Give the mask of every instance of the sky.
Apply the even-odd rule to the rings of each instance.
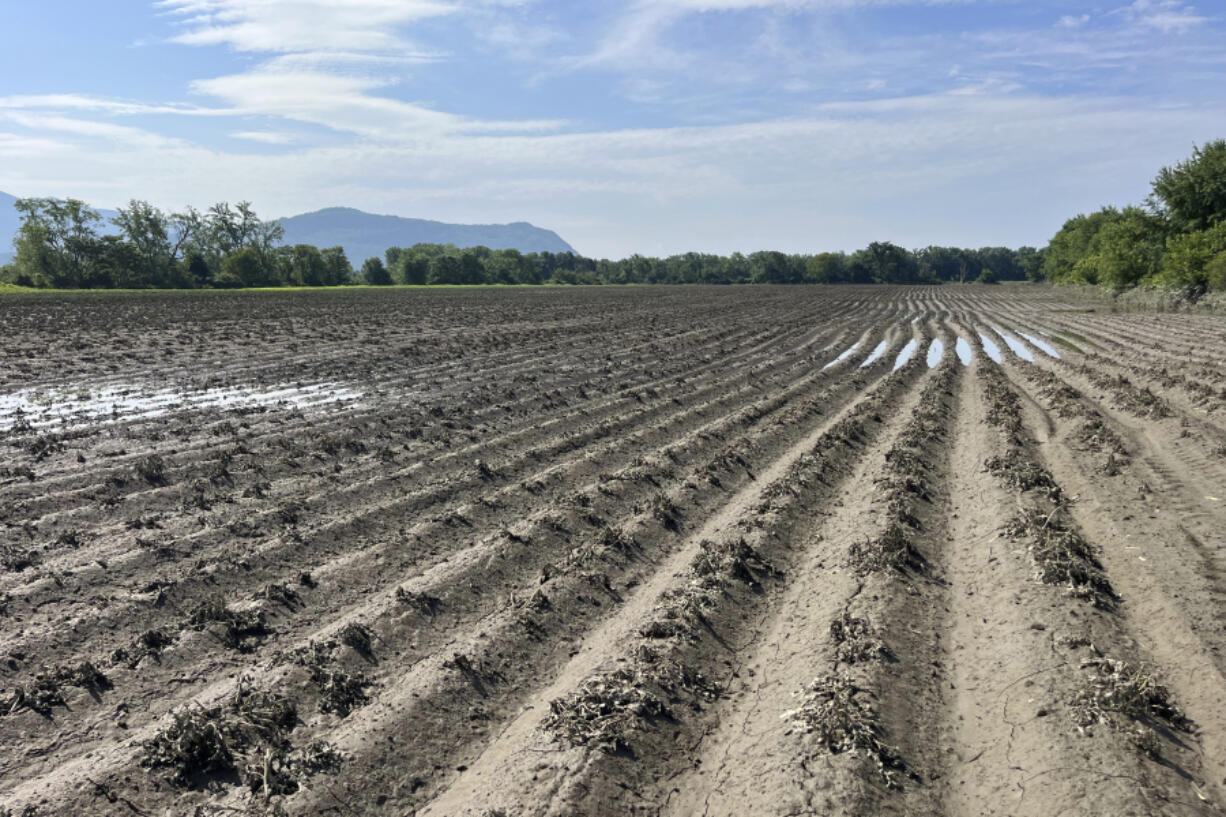
[[[1195,145],[1226,136],[1226,1],[1110,0],[1101,3],[1048,0],[152,0],[11,0],[0,25],[0,189],[13,195],[73,197],[110,209],[140,198],[167,209],[249,199],[264,218],[275,218],[332,206],[463,223],[527,221],[556,231],[584,255],[614,258],[640,253],[852,250],[879,239],[908,246],[1044,245],[1067,217],[1109,204],[1139,203],[1158,169],[1188,156]]]

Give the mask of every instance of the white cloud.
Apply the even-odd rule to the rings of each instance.
[[[291,144],[297,141],[297,137],[292,134],[282,132],[264,131],[243,131],[229,134],[233,138],[273,145],[286,145]]]
[[[0,110],[7,109],[35,110],[40,109],[87,111],[116,115],[164,114],[193,115],[219,115],[227,112],[184,105],[161,105],[109,99],[78,94],[45,94],[43,95],[13,95],[0,97]]]
[[[299,146],[267,156],[209,149],[168,141],[155,146],[115,140],[107,131],[74,133],[78,148],[70,154],[6,166],[0,188],[16,194],[78,195],[106,207],[137,196],[167,207],[249,198],[269,217],[336,205],[470,223],[527,220],[554,229],[586,253],[616,256],[635,251],[666,253],[696,248],[720,251],[773,247],[795,251],[852,248],[882,237],[906,244],[1043,242],[1076,209],[1138,200],[1156,167],[1186,154],[1188,141],[1209,139],[1226,127],[1226,114],[1217,108],[1156,108],[1142,100],[1055,100],[984,87],[976,94],[947,94],[823,105],[810,117],[721,126],[628,129],[600,132],[536,134],[427,133],[418,139],[319,147]]]
[[[299,52],[355,52],[416,50],[394,31],[399,26],[422,19],[453,13],[457,9],[453,3],[436,0],[161,0],[157,5],[183,18],[184,32],[175,37],[175,41],[190,45],[227,45],[239,51],[292,53]]]
[[[335,204],[461,222],[528,220],[557,230],[585,253],[615,256],[637,251],[852,248],[882,237],[905,244],[1042,242],[1076,209],[1138,200],[1156,167],[1184,156],[1190,143],[1219,136],[1226,124],[1223,107],[1094,95],[1053,98],[1025,91],[1016,65],[1147,70],[1161,52],[1166,60],[1221,59],[1221,49],[1169,49],[1153,32],[1181,33],[1196,9],[1166,0],[1139,0],[1107,17],[1071,16],[1042,30],[927,34],[854,43],[809,24],[791,27],[789,10],[887,4],[850,0],[633,0],[592,40],[550,27],[557,18],[529,18],[518,0],[161,0],[182,27],[177,41],[262,54],[251,69],[192,82],[197,104],[157,104],[73,94],[0,96],[0,156],[22,159],[0,163],[0,189],[23,195],[76,195],[105,207],[137,197],[168,207],[250,198],[265,216],[286,215]],[[595,41],[591,54],[562,61],[569,70],[619,71],[623,95],[647,103],[674,102],[687,93],[709,108],[671,121],[716,122],[706,126],[585,129],[556,120],[498,121],[460,115],[462,101],[413,98],[418,88],[405,71],[444,57],[413,42],[411,24],[448,13],[480,49],[526,60],[563,42]],[[770,7],[784,24],[747,30],[738,55],[683,50],[664,34],[688,15]],[[158,115],[228,118],[209,131],[209,147],[144,130]],[[750,98],[768,87],[760,109],[733,97]],[[279,147],[256,151],[231,139]],[[610,121],[628,113],[608,102]]]
[[[539,131],[556,129],[561,123],[554,121],[477,121],[369,92],[390,84],[385,80],[317,72],[291,72],[271,70],[255,70],[250,72],[193,82],[192,89],[197,93],[221,99],[232,113],[272,116],[324,126],[334,130],[394,142],[412,142],[456,132],[489,131]]]
[[[1207,22],[1207,18],[1197,13],[1196,8],[1174,0],[1135,0],[1132,4],[1118,9],[1114,13],[1121,13],[1128,19],[1143,27],[1154,29],[1167,33],[1182,33],[1196,26]]]
[[[1057,25],[1059,27],[1072,29],[1081,27],[1085,25],[1090,21],[1090,14],[1082,14],[1080,15],[1065,15],[1059,18]]]

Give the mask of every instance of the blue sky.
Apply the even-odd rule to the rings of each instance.
[[[801,252],[856,248],[876,239],[907,245],[1041,245],[1075,212],[1141,200],[1156,169],[1187,156],[1194,144],[1226,136],[1226,4],[1222,0],[988,1],[852,0],[163,0],[47,0],[6,4],[0,35],[0,189],[15,195],[74,196],[108,208],[138,197],[167,208],[249,199],[268,218],[336,205],[468,224],[525,220],[556,230],[583,253],[598,256],[771,249]]]

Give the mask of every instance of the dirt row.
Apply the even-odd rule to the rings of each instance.
[[[1087,312],[1049,289],[919,288],[686,289],[129,297],[4,301],[0,323],[18,334],[1,389],[38,391],[43,406],[77,390],[121,387],[138,396],[167,383],[184,395],[170,409],[7,426],[0,469],[0,687],[0,804],[11,813],[182,814],[1210,814],[1226,793],[1226,687],[1222,673],[1226,595],[1226,459],[1213,366],[1184,352],[1221,343],[1221,333],[1190,319],[1154,318],[1164,335],[1147,347],[1139,318]],[[199,389],[302,387],[338,384],[349,399],[193,408]],[[70,317],[82,327],[75,336],[56,331]]]

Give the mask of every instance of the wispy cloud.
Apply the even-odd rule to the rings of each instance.
[[[1176,0],[1136,0],[1131,4],[1118,10],[1128,19],[1148,28],[1155,29],[1166,33],[1183,32],[1193,27],[1207,22],[1208,18],[1198,13],[1195,7],[1181,3]]]
[[[516,132],[554,130],[562,125],[556,121],[489,121],[475,120],[373,93],[377,89],[386,87],[390,81],[320,72],[261,70],[197,81],[191,85],[196,93],[220,99],[231,113],[269,116],[324,126],[334,130],[391,142],[415,142],[461,132],[488,131]]]
[[[824,104],[809,117],[720,126],[651,128],[547,134],[452,134],[446,138],[301,148],[271,155],[224,153],[171,141],[155,146],[115,141],[109,132],[78,133],[81,149],[40,169],[36,178],[51,193],[66,193],[83,177],[102,205],[141,195],[166,206],[219,199],[253,198],[263,213],[282,215],[340,202],[380,211],[464,221],[530,220],[554,227],[587,253],[617,255],[632,249],[666,253],[699,247],[724,251],[772,247],[801,251],[853,247],[882,236],[907,244],[1042,241],[1058,225],[1051,222],[1081,208],[1137,199],[1156,162],[1178,159],[1192,134],[1205,139],[1225,124],[1221,111],[1205,107],[1153,110],[1122,99],[1059,100],[989,88],[977,92]],[[414,208],[406,211],[404,190],[410,190]],[[1100,147],[1112,143],[1110,162]]]
[[[397,31],[397,27],[422,19],[454,13],[456,4],[439,0],[259,0],[160,0],[158,6],[181,18],[183,31],[173,39],[187,45],[227,45],[239,51],[294,53],[326,52],[331,53],[416,50]]]
[[[287,145],[295,142],[299,139],[295,135],[288,133],[272,131],[242,131],[231,133],[232,138],[272,145]]]
[[[75,93],[0,96],[0,157],[0,189],[19,194],[78,195],[106,207],[138,196],[168,207],[250,197],[264,215],[284,215],[336,204],[456,221],[530,220],[557,229],[583,251],[595,254],[777,248],[797,251],[854,247],[881,237],[905,243],[1041,243],[1071,211],[1139,199],[1155,167],[1183,156],[1191,144],[1226,133],[1225,50],[1219,19],[1174,0],[1118,0],[1106,9],[1043,3],[1038,11],[986,1],[957,25],[923,25],[955,14],[911,10],[908,25],[892,25],[885,8],[924,0],[629,0],[579,9],[558,0],[159,0],[175,43],[210,50],[220,68],[184,81],[182,98],[164,102]]]

